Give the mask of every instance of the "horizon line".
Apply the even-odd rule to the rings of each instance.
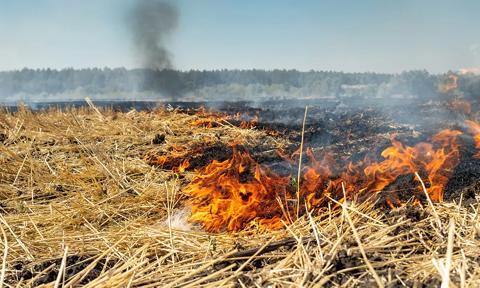
[[[123,69],[129,71],[141,70],[162,71],[190,72],[196,71],[201,72],[236,71],[246,72],[247,71],[262,71],[266,72],[283,71],[306,73],[333,73],[356,74],[373,74],[396,75],[400,75],[404,73],[421,71],[422,72],[426,72],[431,75],[443,75],[452,73],[459,74],[467,74],[461,72],[465,69],[449,69],[444,72],[434,73],[425,68],[421,69],[415,69],[403,70],[400,72],[390,72],[368,71],[354,71],[332,70],[319,70],[315,69],[303,70],[295,68],[225,68],[203,69],[193,68],[189,69],[171,68],[158,69],[156,68],[134,67],[136,68],[122,66],[112,67],[106,66],[102,67],[96,66],[90,67],[66,67],[58,68],[46,67],[38,68],[40,67],[33,68],[27,67],[12,69],[0,70],[0,73],[5,73],[20,72],[24,70],[39,71],[45,71],[50,70],[59,72],[69,70],[79,71],[82,70],[114,70]],[[478,73],[471,72],[471,74],[476,74]]]

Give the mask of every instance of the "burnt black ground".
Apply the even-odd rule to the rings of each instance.
[[[252,107],[245,103],[228,103],[218,109],[223,112],[234,114],[239,112],[249,115],[259,115],[257,129],[280,131],[281,137],[287,137],[293,144],[286,153],[291,153],[298,149],[301,138],[302,123],[305,110],[304,104],[310,104],[305,125],[304,147],[310,147],[317,151],[327,150],[333,152],[338,162],[343,163],[360,161],[366,156],[378,160],[383,160],[380,155],[383,150],[391,145],[392,135],[406,145],[413,146],[417,143],[428,140],[431,136],[444,129],[454,129],[463,132],[459,139],[461,146],[461,159],[445,189],[445,200],[457,200],[462,196],[465,203],[475,198],[479,190],[480,168],[480,160],[473,157],[476,152],[472,138],[465,126],[464,121],[468,119],[473,120],[480,119],[477,112],[479,106],[477,101],[470,101],[473,113],[452,110],[448,101],[430,101],[426,102],[418,101],[393,101],[385,104],[380,100],[374,103],[363,102],[346,104],[341,101],[328,100],[322,103],[316,102],[307,103],[282,101],[277,103],[265,103],[261,106],[257,103]],[[406,175],[391,185],[388,189],[399,190],[414,186],[413,175]],[[265,163],[274,167],[282,166],[271,159]],[[305,163],[309,160],[304,158]]]
[[[424,141],[442,129],[456,129],[465,133],[461,137],[462,146],[460,163],[456,168],[453,176],[446,187],[445,196],[447,200],[457,199],[462,192],[468,198],[474,197],[470,188],[475,186],[480,178],[480,160],[472,158],[475,148],[464,124],[465,119],[480,120],[478,113],[479,100],[469,99],[473,113],[469,114],[453,110],[446,99],[431,100],[405,99],[359,99],[342,99],[274,100],[258,102],[166,102],[143,101],[118,102],[112,101],[94,102],[99,107],[109,107],[116,111],[143,110],[152,110],[162,107],[169,109],[177,109],[186,113],[193,113],[202,107],[212,111],[234,115],[240,112],[243,121],[253,119],[256,114],[259,118],[255,128],[274,132],[288,139],[292,144],[284,153],[288,155],[297,150],[301,141],[301,133],[305,106],[309,107],[305,126],[304,147],[309,147],[316,151],[328,150],[332,152],[339,163],[356,162],[367,156],[381,161],[381,152],[391,144],[391,139],[393,135],[403,143],[412,146],[419,142]],[[248,147],[255,160],[272,168],[285,175],[291,167],[286,167],[279,156],[268,152],[269,147]],[[231,156],[231,148],[216,146],[207,148],[204,156],[192,159],[191,169],[200,167],[213,159],[224,160]],[[86,106],[85,102],[72,102],[36,103],[31,107],[39,111],[55,107],[60,108]],[[157,137],[152,141],[157,142],[163,139]],[[10,111],[18,109],[15,107],[9,107]],[[304,161],[309,161],[305,156]]]

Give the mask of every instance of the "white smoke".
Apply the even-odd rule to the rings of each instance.
[[[193,227],[191,223],[188,222],[188,218],[190,217],[191,213],[190,209],[186,207],[183,208],[173,212],[175,213],[171,215],[165,220],[165,224],[167,227],[169,226],[173,229],[181,230],[186,231],[191,231]]]

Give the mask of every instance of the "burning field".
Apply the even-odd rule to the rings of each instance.
[[[151,111],[118,111],[94,107],[55,109],[36,112],[20,107],[16,112],[3,111],[0,115],[0,222],[2,245],[1,283],[7,286],[166,287],[229,286],[237,287],[320,286],[436,286],[449,284],[462,287],[479,287],[480,280],[480,227],[478,222],[480,183],[480,122],[477,104],[458,99],[398,106],[347,107],[334,103],[297,107],[284,102],[257,106],[243,103],[225,104],[215,109],[187,105],[179,108],[163,106]]]

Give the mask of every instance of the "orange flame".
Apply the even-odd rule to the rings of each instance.
[[[251,129],[255,128],[258,123],[258,119],[259,119],[258,115],[256,115],[251,119],[253,120],[247,121],[242,121],[239,126],[242,129]]]
[[[189,123],[193,126],[200,127],[211,128],[219,126],[223,121],[228,119],[228,115],[226,115],[219,113],[208,112],[205,107],[201,107],[197,112],[196,114],[196,118]]]
[[[186,159],[184,159],[181,164],[180,164],[176,170],[181,173],[185,172],[186,169],[190,166],[190,162],[188,158]]]
[[[183,146],[174,146],[172,151],[169,152],[162,155],[157,155],[156,151],[151,151],[146,154],[145,159],[149,165],[157,166],[165,169],[169,169],[175,172],[184,173],[190,166],[190,162],[189,158],[191,154],[198,153],[202,153],[202,147],[195,147],[188,149]]]
[[[480,124],[476,122],[468,120],[465,121],[465,122],[468,127],[470,131],[473,135],[475,143],[476,149],[480,150],[480,128]],[[480,151],[475,155],[475,157],[480,159]]]
[[[213,112],[208,112],[205,108],[201,107],[196,114],[196,118],[190,122],[191,126],[210,128],[217,127],[232,120],[239,122],[238,127],[242,129],[250,129],[254,128],[258,123],[259,117],[257,113],[252,117],[247,113],[241,113],[239,112],[234,115],[229,115],[225,113]],[[248,118],[250,120],[244,120]]]
[[[345,171],[339,173],[339,178],[330,178],[334,174],[330,168],[335,166],[333,160],[323,157],[321,166],[314,158],[311,165],[304,170],[302,192],[306,197],[310,208],[321,206],[327,200],[326,196],[339,199],[344,198],[341,184],[344,183],[347,198],[362,196],[373,196],[382,192],[399,177],[417,172],[428,177],[422,180],[430,184],[426,191],[433,201],[443,201],[443,189],[452,173],[452,169],[457,166],[460,154],[456,137],[462,133],[454,130],[443,130],[432,138],[432,143],[421,142],[413,147],[406,146],[392,138],[392,146],[384,150],[381,155],[386,159],[380,162],[374,162],[367,158],[357,163],[349,163]],[[395,192],[387,196],[387,202],[391,207],[401,205]],[[418,184],[416,188],[421,189]],[[318,189],[325,186],[323,190]]]
[[[428,180],[429,185],[427,192],[432,201],[443,201],[443,189],[452,173],[453,168],[457,166],[460,158],[459,146],[457,142],[457,137],[461,132],[454,130],[444,130],[432,137],[432,143],[421,142],[412,147],[406,146],[396,140],[392,140],[393,145],[382,152],[382,156],[387,159],[377,164],[375,163],[370,165],[364,169],[365,175],[369,182],[363,189],[377,193],[381,191],[398,177],[402,175],[411,174],[416,172],[423,173],[428,177],[422,181]]]
[[[439,90],[443,93],[448,94],[446,93],[450,93],[458,88],[458,77],[456,74],[452,73],[450,73],[447,78],[444,82],[440,84]]]
[[[289,178],[275,175],[254,161],[248,153],[239,151],[235,147],[232,158],[223,162],[214,161],[205,168],[203,172],[199,175],[186,187],[185,192],[192,197],[192,213],[191,220],[202,223],[203,227],[208,231],[220,231],[224,229],[231,231],[237,231],[251,225],[257,224],[262,227],[277,228],[283,227],[281,221],[283,214],[277,199],[284,200],[287,196],[287,189]]]
[[[392,146],[382,151],[383,161],[377,163],[367,158],[357,163],[350,163],[343,172],[330,154],[324,153],[318,160],[310,148],[306,152],[311,162],[301,170],[300,203],[297,203],[296,192],[292,187],[290,177],[282,177],[275,174],[253,160],[249,154],[235,149],[231,159],[223,162],[214,161],[186,187],[185,192],[191,197],[192,213],[191,220],[200,223],[208,231],[215,232],[224,230],[235,231],[257,225],[269,229],[276,229],[282,227],[282,220],[288,222],[292,217],[291,211],[298,205],[301,212],[321,207],[332,198],[342,202],[345,196],[349,199],[360,196],[378,196],[401,175],[410,175],[417,172],[424,176],[423,181],[427,183],[427,192],[432,201],[442,201],[444,188],[458,163],[460,155],[457,139],[461,132],[454,130],[444,130],[432,137],[431,143],[421,142],[411,148],[392,138]],[[407,187],[404,192],[421,201],[423,193],[417,180],[414,187]],[[386,196],[386,203],[392,207],[403,204],[394,190]],[[344,182],[345,193],[341,187]]]

